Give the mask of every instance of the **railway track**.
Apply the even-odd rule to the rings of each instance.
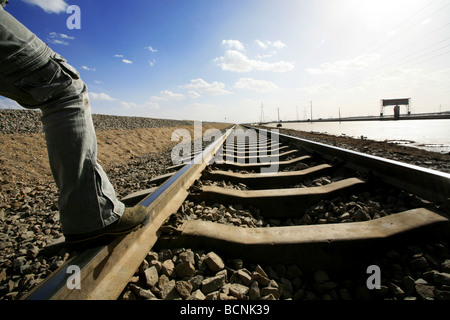
[[[151,222],[133,233],[117,238],[109,243],[79,252],[25,297],[25,299],[86,299],[99,300],[119,298],[126,287],[151,251],[184,248],[217,252],[223,258],[241,258],[253,264],[282,264],[299,267],[304,274],[314,274],[314,270],[326,270],[331,277],[351,277],[355,274],[368,278],[367,267],[376,265],[376,257],[390,250],[394,245],[427,244],[430,240],[449,241],[450,175],[443,173],[284,135],[263,129],[235,127],[211,144],[200,154],[189,156],[190,163],[174,166],[175,172],[153,179],[161,186],[131,194],[122,200],[129,206],[137,204],[148,207],[153,216]],[[222,268],[230,278],[236,271],[229,267]],[[450,285],[444,284],[439,290],[447,292]],[[434,268],[442,272],[440,264]],[[241,280],[247,277],[241,273]]]

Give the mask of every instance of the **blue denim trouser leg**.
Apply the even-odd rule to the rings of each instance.
[[[125,207],[116,197],[114,189],[102,168],[97,162],[97,143],[86,86],[75,69],[68,64],[64,58],[57,54],[0,6],[0,94],[16,101],[25,108],[40,108],[43,114],[42,118],[51,169],[60,193],[58,203],[63,234],[87,233],[101,229],[115,221],[123,214]]]

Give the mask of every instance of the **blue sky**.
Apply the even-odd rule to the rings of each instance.
[[[343,116],[364,115],[379,115],[381,98],[411,98],[411,110],[416,113],[450,109],[450,0],[444,0],[236,0],[136,0],[132,1],[74,0],[10,0],[7,10],[77,68],[89,89],[93,113],[210,121],[248,122],[277,119],[279,110],[281,120],[309,118],[312,104],[314,118]],[[68,29],[66,22],[71,16],[66,10],[70,4],[80,7],[81,29]],[[0,97],[0,108],[17,107],[16,103]],[[390,107],[384,113],[393,114]]]

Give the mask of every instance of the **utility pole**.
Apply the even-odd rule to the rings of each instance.
[[[310,103],[311,115],[311,119],[310,117],[312,123],[313,118],[312,117],[312,100]]]
[[[263,104],[262,102],[261,105],[261,117],[260,122],[263,123],[264,119]]]
[[[277,108],[278,112],[278,122],[280,122],[279,108]]]
[[[297,121],[299,121],[298,107],[298,104],[296,107]]]

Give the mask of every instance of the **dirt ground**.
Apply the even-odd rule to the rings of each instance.
[[[1,148],[0,159],[0,184],[21,184],[25,185],[40,184],[44,184],[53,181],[50,169],[45,139],[43,133],[36,133],[34,134],[10,134],[0,135],[0,144]],[[106,170],[113,166],[127,163],[133,158],[155,153],[159,153],[171,149],[183,140],[171,141],[172,133],[179,129],[187,129],[190,133],[191,137],[194,137],[194,126],[183,126],[181,127],[149,128],[126,130],[110,130],[97,132],[98,148],[98,158],[99,162]],[[213,128],[221,130],[231,126],[227,124],[211,124],[203,123],[203,132]]]

